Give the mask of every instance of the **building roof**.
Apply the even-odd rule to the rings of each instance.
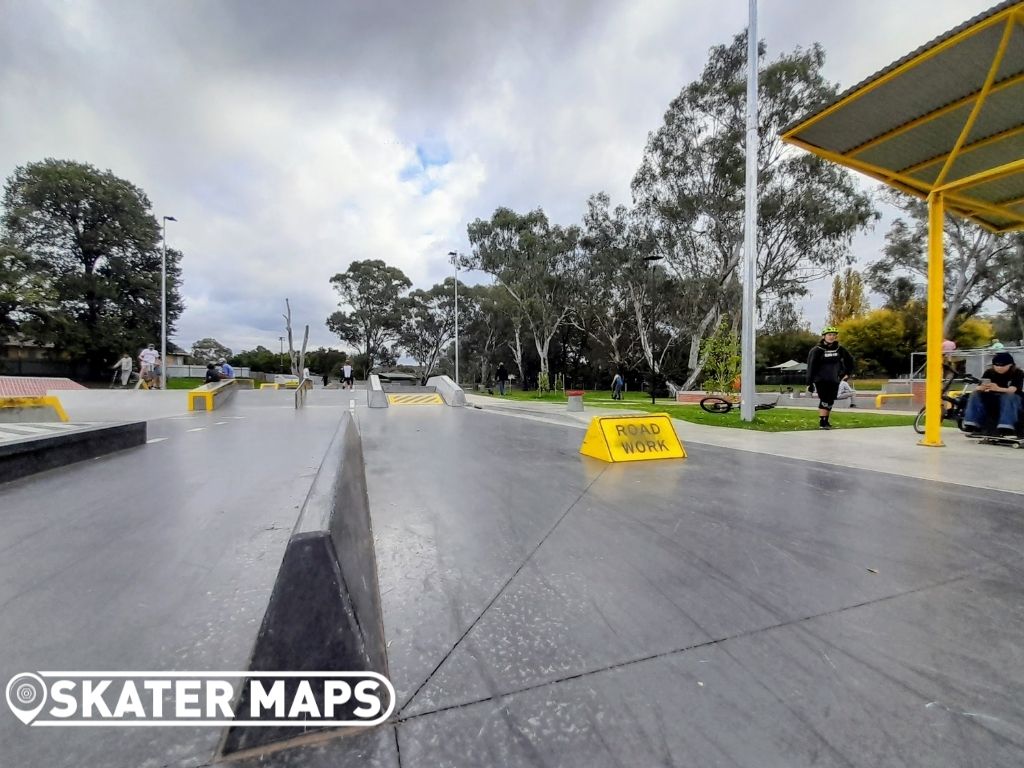
[[[947,210],[997,232],[1024,229],[1024,0],[1007,0],[919,48],[851,88],[783,131],[783,140],[923,199],[935,190],[944,193]]]

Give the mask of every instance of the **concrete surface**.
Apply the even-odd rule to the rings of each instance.
[[[981,445],[966,437],[955,427],[943,427],[944,448],[927,448],[917,444],[920,439],[911,426],[838,429],[827,431],[769,432],[710,426],[673,419],[676,430],[684,444],[697,443],[872,471],[925,480],[1024,494],[1024,452],[1002,446]],[[583,413],[569,413],[564,405],[506,400],[469,394],[467,402],[491,412],[584,429],[595,415],[624,413],[624,409],[587,407]]]
[[[148,420],[188,414],[188,390],[157,390],[85,389],[69,391],[56,390],[46,393],[58,397],[72,421],[110,422]]]
[[[401,704],[391,724],[370,732],[326,737],[239,764],[311,767],[666,766],[1016,767],[1024,763],[1024,569],[1024,521],[1020,495],[872,470],[781,455],[854,440],[854,431],[808,433],[788,447],[759,439],[789,437],[712,428],[701,435],[679,426],[691,456],[685,460],[613,466],[578,455],[585,418],[501,407],[355,409],[363,444],[390,674]],[[154,421],[147,448],[0,486],[0,676],[36,669],[243,669],[296,516],[320,465],[350,393],[315,390],[302,411],[261,392],[241,393],[226,411]],[[30,729],[6,716],[0,719],[3,762],[19,766],[194,766],[211,764],[217,729]],[[888,463],[916,460],[900,447]],[[953,454],[915,447],[919,455]]]

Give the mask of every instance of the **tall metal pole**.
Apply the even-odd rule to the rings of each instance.
[[[160,351],[161,369],[160,384],[161,390],[166,390],[167,367],[166,344],[167,337],[166,328],[166,255],[166,227],[168,221],[176,221],[175,217],[163,216],[162,221],[162,248],[161,271],[161,342]]]
[[[455,316],[455,383],[459,385],[459,334],[458,311],[458,286],[459,272],[458,253],[449,251],[455,270],[454,302]]]
[[[459,327],[458,304],[458,289],[459,269],[457,257],[455,258],[455,287],[454,291],[455,305],[455,379],[456,385],[459,385]]]
[[[757,153],[759,144],[758,129],[758,59],[757,0],[749,0],[746,158],[746,209],[745,223],[741,354],[741,419],[748,422],[754,420],[756,391],[755,382],[755,307],[757,248],[756,232],[757,224]]]

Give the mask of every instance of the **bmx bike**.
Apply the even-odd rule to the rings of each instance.
[[[699,404],[704,411],[717,414],[724,414],[728,413],[735,407],[740,405],[739,399],[719,396],[709,396],[701,400]],[[775,408],[781,398],[781,392],[776,397],[774,401],[768,401],[756,403],[754,407],[755,411],[760,411],[769,410]]]
[[[969,386],[979,384],[981,380],[969,374],[959,375],[952,371],[947,371],[952,374],[944,381],[942,391],[943,421],[953,421],[959,429],[963,430],[963,421],[966,411],[967,404],[971,393]],[[925,413],[926,409],[922,407],[916,416],[913,426],[916,433],[924,435],[925,430]],[[966,385],[961,393],[954,397],[948,393],[952,385],[958,379],[964,381]]]

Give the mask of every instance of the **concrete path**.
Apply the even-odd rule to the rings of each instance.
[[[695,443],[774,455],[927,480],[1024,494],[1024,451],[1003,446],[983,445],[966,437],[955,428],[943,428],[944,448],[926,448],[917,444],[920,438],[910,426],[773,433],[703,425],[675,419],[674,424],[684,444]],[[583,413],[568,413],[564,405],[507,400],[468,394],[470,404],[494,412],[585,429],[593,416],[603,414],[621,414],[624,409],[587,407]]]

